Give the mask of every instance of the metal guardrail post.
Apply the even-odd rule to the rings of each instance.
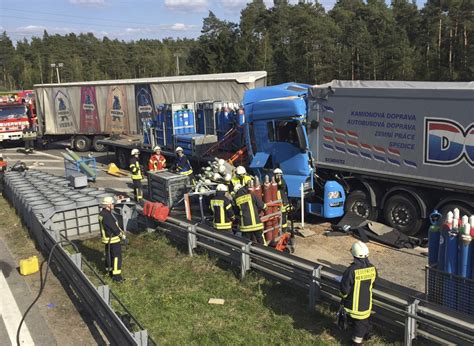
[[[148,334],[147,330],[141,330],[139,331],[134,333],[133,336],[133,337],[135,341],[138,346],[147,346],[148,344]]]
[[[190,256],[192,257],[193,255],[193,251],[196,247],[197,249],[197,243],[196,228],[194,225],[187,227],[188,232],[187,236],[188,242],[188,251]]]
[[[78,269],[82,271],[82,258],[81,253],[77,253],[71,254],[68,253],[72,261],[76,266]]]
[[[242,281],[245,277],[247,271],[250,270],[250,247],[252,243],[250,242],[241,247],[242,252],[241,253],[241,276],[240,278]]]
[[[103,299],[106,304],[110,306],[110,289],[108,285],[101,285],[103,286],[98,286],[97,289],[99,296]]]
[[[415,318],[411,317],[411,315],[417,315],[417,311],[418,305],[420,301],[416,299],[413,302],[407,306],[407,310],[408,314],[406,317],[405,326],[405,344],[406,346],[410,346],[412,345],[412,341],[416,338],[417,334],[417,322]]]
[[[321,282],[321,265],[318,265],[312,270],[311,275],[311,279],[309,289],[309,310],[313,310],[316,305],[317,302],[320,301],[321,295],[321,286],[320,288]]]

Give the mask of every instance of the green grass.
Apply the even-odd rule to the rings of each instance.
[[[270,281],[253,272],[243,281],[239,280],[234,272],[224,264],[205,254],[189,257],[165,237],[159,237],[155,234],[144,234],[137,236],[130,236],[130,246],[123,247],[124,253],[123,275],[127,280],[121,284],[108,282],[124,304],[144,326],[155,340],[160,344],[198,344],[202,345],[243,344],[259,345],[270,344],[290,344],[297,345],[347,343],[350,338],[349,333],[341,333],[334,324],[334,312],[323,304],[313,314],[307,310],[307,294],[303,291]],[[79,242],[79,246],[85,257],[92,262],[98,271],[103,272],[103,248],[98,238]],[[225,305],[208,305],[209,298],[225,298]],[[379,344],[387,341],[377,337],[372,343]]]

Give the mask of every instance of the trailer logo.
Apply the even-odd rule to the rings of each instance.
[[[74,133],[76,129],[76,124],[73,111],[71,107],[69,96],[61,90],[56,89],[56,92],[54,98],[55,109],[56,113],[57,119],[56,125],[58,130],[64,131],[66,133]]]
[[[454,166],[465,160],[469,165],[474,166],[474,123],[469,124],[466,128],[453,120],[437,118],[425,118],[425,126],[424,163],[443,166]]]

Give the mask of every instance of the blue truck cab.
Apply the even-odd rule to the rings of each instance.
[[[300,198],[302,187],[305,198],[305,208],[306,212],[327,218],[341,217],[344,213],[344,205],[345,193],[343,188],[337,181],[328,181],[316,184],[315,179],[315,167],[313,157],[309,147],[307,132],[307,121],[308,105],[307,98],[309,85],[294,83],[286,83],[281,85],[252,89],[245,92],[244,99],[245,123],[244,127],[245,139],[250,160],[250,167],[256,175],[261,177],[279,167],[283,172],[288,188],[288,197],[295,200]],[[320,191],[316,191],[315,186],[318,186]]]

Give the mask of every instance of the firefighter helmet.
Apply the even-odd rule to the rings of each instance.
[[[161,151],[161,147],[159,146],[155,146],[153,149],[154,152],[159,151]]]
[[[236,174],[238,175],[242,175],[246,174],[246,171],[245,167],[241,166],[238,166],[236,170]]]
[[[181,147],[177,147],[175,150],[176,153],[181,152],[183,152],[183,148]]]
[[[368,258],[369,254],[369,250],[365,243],[361,242],[362,241],[358,241],[354,243],[353,244],[351,248],[351,252],[353,256],[353,257],[360,258]]]
[[[228,191],[228,187],[226,185],[222,184],[218,184],[216,188],[216,192],[217,191],[227,192]]]
[[[107,196],[103,198],[101,202],[102,205],[107,205],[114,204],[115,202],[114,198],[110,196]]]
[[[279,168],[275,168],[273,172],[275,176],[276,175],[278,174],[282,175],[283,173],[283,171]]]
[[[140,153],[139,149],[135,148],[133,150],[132,148],[131,155],[139,155]]]

